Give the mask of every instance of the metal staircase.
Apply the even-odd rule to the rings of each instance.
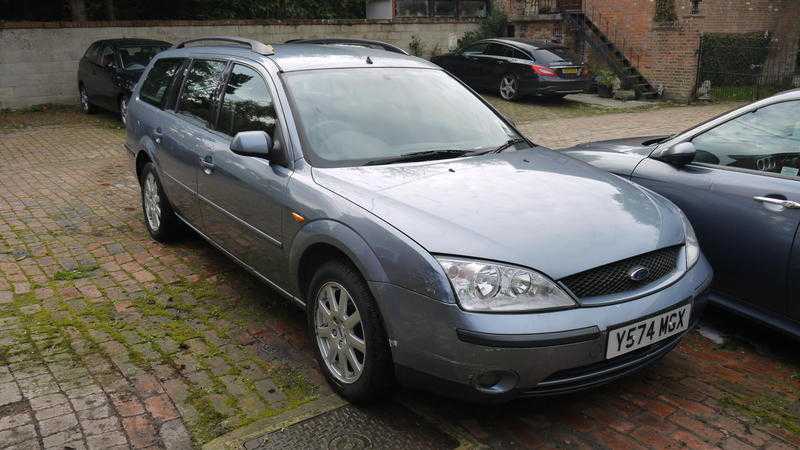
[[[578,42],[588,42],[592,49],[605,60],[609,67],[621,80],[623,88],[634,90],[639,98],[658,98],[658,90],[652,86],[620,49],[598,28],[588,16],[581,11],[563,11],[562,16],[570,28],[575,31]]]

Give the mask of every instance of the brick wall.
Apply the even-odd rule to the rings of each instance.
[[[690,99],[693,93],[697,69],[697,54],[701,33],[727,33],[772,32],[776,46],[781,51],[770,55],[770,64],[789,68],[794,67],[800,35],[800,0],[702,0],[698,14],[692,14],[692,0],[675,0],[678,21],[674,24],[667,26],[653,22],[655,0],[583,0],[583,11],[626,55],[652,84],[664,86],[665,97],[683,100]],[[524,0],[497,0],[494,6],[503,8],[512,16],[524,7]],[[547,34],[542,26],[520,35],[535,37]],[[596,56],[589,59],[596,62]]]
[[[797,42],[800,37],[800,2],[796,0],[702,0],[698,14],[691,14],[692,0],[675,0],[678,19],[676,23],[668,26],[652,22],[656,3],[652,0],[584,0],[584,8],[593,21],[621,48],[625,48],[626,56],[637,65],[641,72],[652,84],[664,86],[665,97],[682,100],[690,99],[693,93],[697,69],[697,54],[701,33],[729,33],[772,32],[782,49],[781,55],[770,55],[773,59],[787,60],[796,56]]]
[[[396,19],[391,21],[335,20],[271,21],[168,21],[146,22],[141,21],[74,23],[0,23],[0,108],[22,108],[44,103],[77,104],[77,64],[88,46],[96,40],[125,37],[162,39],[173,42],[194,37],[217,35],[236,35],[260,40],[269,43],[283,42],[289,39],[323,37],[352,37],[376,39],[407,48],[412,35],[416,35],[423,43],[427,52],[438,46],[439,52],[446,52],[450,43],[478,26],[475,21],[443,19]]]

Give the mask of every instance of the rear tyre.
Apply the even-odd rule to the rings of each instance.
[[[499,87],[499,94],[504,100],[511,101],[516,101],[521,97],[520,92],[520,87],[519,76],[509,73],[504,75],[501,79]]]
[[[333,390],[350,402],[363,403],[378,400],[386,396],[394,385],[393,364],[387,338],[376,303],[364,279],[355,267],[341,260],[331,260],[320,267],[312,279],[307,300],[308,328],[320,368]]]
[[[171,241],[179,228],[179,221],[167,199],[153,164],[149,161],[142,169],[140,182],[142,206],[144,214],[144,221],[149,233],[154,240],[164,243]]]
[[[84,85],[79,85],[79,100],[80,104],[81,112],[85,114],[92,114],[96,112],[96,108],[91,103],[86,89]]]

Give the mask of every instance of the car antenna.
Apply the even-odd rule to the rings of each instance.
[[[373,64],[373,63],[372,59],[368,56],[367,55],[366,62],[368,64]]]

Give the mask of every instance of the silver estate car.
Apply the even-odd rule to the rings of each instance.
[[[182,43],[156,56],[130,98],[126,143],[140,181],[145,223],[153,238],[164,243],[189,227],[257,277],[307,310],[308,331],[323,372],[334,389],[351,402],[379,398],[398,382],[461,398],[486,401],[572,392],[607,382],[649,365],[674,348],[700,316],[713,271],[699,249],[692,227],[678,208],[658,194],[572,158],[533,144],[468,87],[427,61],[378,49],[296,43],[271,46],[247,39],[216,37]]]

